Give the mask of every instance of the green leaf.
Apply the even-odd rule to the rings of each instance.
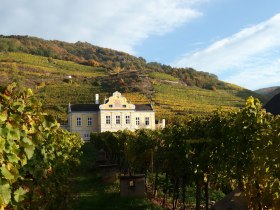
[[[14,81],[13,83],[9,84],[7,87],[5,92],[9,94],[13,92],[13,91],[17,85]]]
[[[19,140],[20,138],[20,130],[18,128],[14,127],[9,123],[7,123],[6,128],[8,129],[7,138],[9,140]]]
[[[25,107],[24,105],[21,105],[16,109],[21,113],[24,111]]]
[[[20,161],[21,166],[23,166],[27,164],[27,160],[28,160],[26,156],[23,156]]]
[[[33,145],[26,145],[24,149],[25,152],[29,160],[32,156],[33,156],[35,148],[35,146]]]
[[[6,178],[5,179],[9,180],[14,179],[14,177],[5,166],[3,166],[1,167],[1,171],[2,175]]]
[[[0,183],[0,206],[5,206],[2,204],[8,204],[10,202],[11,198],[11,192],[10,185],[8,183],[4,184]]]
[[[2,121],[3,122],[7,120],[8,115],[7,114],[7,110],[3,111],[0,115],[0,121]]]
[[[16,202],[20,202],[24,200],[24,196],[26,193],[26,191],[21,187],[15,191],[14,194],[14,198]]]
[[[0,151],[3,151],[5,147],[5,144],[6,140],[2,137],[0,135]],[[0,133],[1,133],[1,132],[0,131]]]
[[[25,138],[22,138],[22,140],[25,144],[30,145],[32,145],[33,144],[31,140],[27,137],[23,137]]]
[[[32,96],[33,94],[33,93],[32,89],[28,88],[27,91],[28,96]]]
[[[16,154],[12,153],[8,154],[7,156],[10,163],[18,163],[19,158],[18,157]]]

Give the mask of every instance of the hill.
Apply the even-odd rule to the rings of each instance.
[[[269,100],[279,93],[280,93],[280,88],[279,86],[275,86],[273,87],[262,88],[254,91],[256,92],[256,93],[264,95],[265,98],[266,96],[267,100]]]
[[[50,62],[54,59],[67,61],[71,61],[75,63],[94,67],[101,68],[108,73],[117,73],[131,71],[136,71],[145,74],[145,73],[158,72],[168,74],[179,79],[188,86],[194,86],[207,89],[215,88],[224,89],[232,89],[232,87],[226,83],[219,81],[216,75],[205,72],[197,71],[191,68],[173,68],[170,66],[161,64],[154,62],[147,63],[145,59],[140,57],[138,58],[125,53],[109,49],[98,47],[85,42],[70,43],[59,41],[48,41],[34,37],[22,36],[0,36],[0,52],[19,52],[47,57],[48,57]]]
[[[174,68],[154,62],[148,63],[142,57],[138,58],[125,53],[99,47],[86,43],[79,42],[75,43],[68,43],[60,41],[48,41],[34,37],[22,36],[0,36],[0,84],[5,85],[13,81],[17,82],[21,86],[27,86],[35,89],[35,94],[43,103],[46,110],[56,116],[62,121],[66,121],[66,111],[68,103],[90,103],[94,101],[94,94],[99,92],[101,100],[111,95],[111,93],[117,90],[123,93],[133,103],[153,103],[156,111],[157,118],[171,118],[174,116],[197,115],[202,115],[221,107],[224,109],[235,109],[243,106],[246,98],[251,95],[258,97],[262,97],[253,92],[237,86],[218,80],[217,76],[209,73],[199,71],[189,68]]]
[[[280,113],[280,93],[276,94],[276,95],[272,97],[273,98],[264,105],[266,106],[264,106],[267,111],[275,115],[279,115]]]

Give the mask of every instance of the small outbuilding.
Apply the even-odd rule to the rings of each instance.
[[[145,197],[145,175],[143,174],[138,174],[136,175],[123,175],[119,176],[120,182],[120,193],[121,197]]]

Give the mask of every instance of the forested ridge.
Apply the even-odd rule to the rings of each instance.
[[[221,81],[219,81],[216,75],[205,72],[195,70],[191,68],[173,68],[170,66],[154,62],[147,63],[145,59],[141,57],[136,57],[123,52],[91,45],[90,43],[84,42],[69,43],[55,40],[53,41],[47,41],[36,37],[20,36],[0,36],[0,52],[22,52],[34,55],[37,55],[61,60],[72,61],[81,64],[91,66],[104,68],[108,72],[116,72],[133,70],[147,72],[163,72],[172,75],[188,85],[205,88],[211,88],[211,86],[215,86],[217,88],[228,89],[232,89],[233,87]]]

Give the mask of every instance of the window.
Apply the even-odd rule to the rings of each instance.
[[[136,117],[136,125],[140,125],[140,117]]]
[[[110,116],[106,116],[106,124],[111,124],[111,120]]]
[[[85,139],[89,139],[90,138],[90,134],[86,133],[85,132],[84,137]]]
[[[130,116],[126,116],[126,124],[130,124]]]
[[[126,108],[126,105],[122,105],[123,108]]]
[[[120,124],[120,116],[116,116],[116,124]]]
[[[145,124],[146,126],[149,125],[149,117],[146,117],[145,120]]]
[[[109,108],[112,108],[113,106],[114,105],[109,105]]]
[[[76,120],[76,124],[77,126],[81,126],[82,124],[81,117],[77,117]]]
[[[92,117],[88,117],[88,126],[92,126]]]

